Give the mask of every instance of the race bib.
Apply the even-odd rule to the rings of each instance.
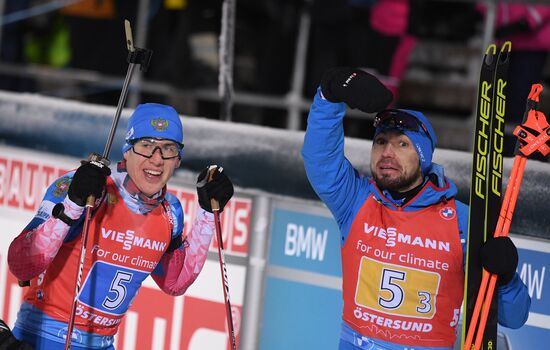
[[[434,315],[436,307],[436,297],[439,287],[441,277],[438,273],[420,270],[403,266],[379,262],[362,256],[359,272],[359,276],[355,296],[355,303],[364,307],[387,314],[427,319],[431,319]]]

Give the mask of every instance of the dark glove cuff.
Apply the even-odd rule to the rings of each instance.
[[[324,73],[321,80],[320,86],[322,95],[326,100],[330,102],[337,103],[342,102],[342,101],[336,98],[333,94],[330,87],[331,84],[333,79],[335,79],[335,75],[341,68],[337,67],[333,67],[324,72]]]
[[[204,188],[200,188],[197,192],[198,192],[198,198],[199,204],[201,208],[208,212],[212,213],[213,212],[211,204],[210,198]]]
[[[378,112],[386,108],[391,102],[393,98],[392,92],[383,85],[378,78],[371,74],[355,68],[347,67],[336,67],[327,70],[323,75],[321,82],[321,91],[326,100],[333,102],[345,102],[349,108],[353,109],[357,108],[362,111],[368,113]]]
[[[183,246],[183,241],[181,236],[177,236],[172,238],[168,247],[166,251],[168,253],[170,253],[174,251],[180,247]]]
[[[515,272],[511,273],[498,275],[497,284],[498,286],[502,286],[506,285],[510,282],[511,282],[515,275]]]
[[[69,226],[73,226],[78,220],[75,220],[71,218],[64,213],[64,208],[65,210],[63,203],[58,203],[53,207],[52,212],[52,216],[60,220]]]
[[[497,274],[499,277],[497,281],[501,284],[507,284],[513,277],[517,268],[518,262],[518,255],[517,250],[511,239],[508,237],[489,238],[481,247],[481,262],[484,269],[491,273]]]
[[[205,183],[207,172],[210,168],[209,167],[202,171],[197,180],[197,192],[199,204],[204,210],[212,213],[213,211],[211,201],[213,199],[217,200],[219,207],[219,212],[222,213],[225,206],[234,193],[233,185],[230,179],[223,172],[223,168],[220,167],[216,169],[212,177],[211,181]]]

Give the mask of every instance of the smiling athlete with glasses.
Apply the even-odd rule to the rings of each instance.
[[[319,197],[330,209],[341,230],[342,280],[344,302],[339,350],[452,350],[455,342],[463,294],[465,248],[467,239],[468,207],[455,199],[457,188],[445,175],[441,166],[431,161],[437,142],[436,133],[423,113],[404,109],[384,109],[392,101],[392,94],[376,77],[357,69],[338,66],[325,73],[310,110],[302,153],[308,178]],[[481,263],[488,271],[499,274],[499,324],[517,329],[527,321],[530,300],[527,289],[515,271],[517,264],[517,250],[509,238],[489,239],[482,249]],[[360,175],[345,156],[343,121],[347,106],[369,113],[377,113],[374,120],[375,131],[370,158],[371,177]],[[491,271],[489,266],[499,266],[498,271]]]
[[[11,244],[8,253],[8,261],[11,272],[20,280],[30,282],[13,331],[16,338],[29,344],[35,349],[63,349],[67,332],[82,235],[86,199],[92,194],[96,199],[93,215],[88,228],[88,242],[72,337],[71,349],[114,349],[113,342],[120,323],[146,277],[150,275],[162,291],[172,295],[182,295],[198,276],[205,262],[215,226],[210,199],[217,199],[221,212],[233,194],[233,185],[220,166],[208,166],[200,173],[197,182],[197,194],[200,207],[189,234],[183,238],[184,215],[181,204],[176,197],[167,191],[167,183],[183,158],[183,128],[178,114],[171,106],[149,103],[137,106],[129,120],[124,144],[122,148],[123,160],[110,168],[86,162],[75,171],[68,173],[50,185],[35,217]],[[211,181],[204,181],[209,170],[213,171]]]

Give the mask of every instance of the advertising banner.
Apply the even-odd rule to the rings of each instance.
[[[337,349],[338,339],[342,306],[340,289],[341,285],[340,238],[339,229],[327,210],[319,206],[284,203],[276,203],[273,207],[271,220],[270,241],[261,336],[261,350],[296,349]]]
[[[549,282],[547,275],[550,270],[550,242],[537,239],[527,239],[514,236],[513,241],[518,246],[519,261],[517,270],[521,278],[527,287],[531,298],[531,304],[529,317],[525,325],[517,330],[500,327],[498,331],[504,334],[507,349],[514,350],[546,349],[550,343],[550,288],[546,288],[545,283]]]

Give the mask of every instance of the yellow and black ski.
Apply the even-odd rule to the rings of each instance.
[[[464,308],[461,343],[463,347],[473,311],[482,276],[482,270],[480,258],[480,249],[485,240],[493,235],[497,222],[502,200],[503,147],[506,106],[506,98],[507,76],[511,46],[511,42],[507,42],[499,49],[495,44],[491,44],[486,50],[481,68],[478,92],[470,193],[468,235],[466,255],[466,269],[464,293]],[[481,349],[488,350],[497,350],[497,297],[491,304],[483,307],[491,307]]]

